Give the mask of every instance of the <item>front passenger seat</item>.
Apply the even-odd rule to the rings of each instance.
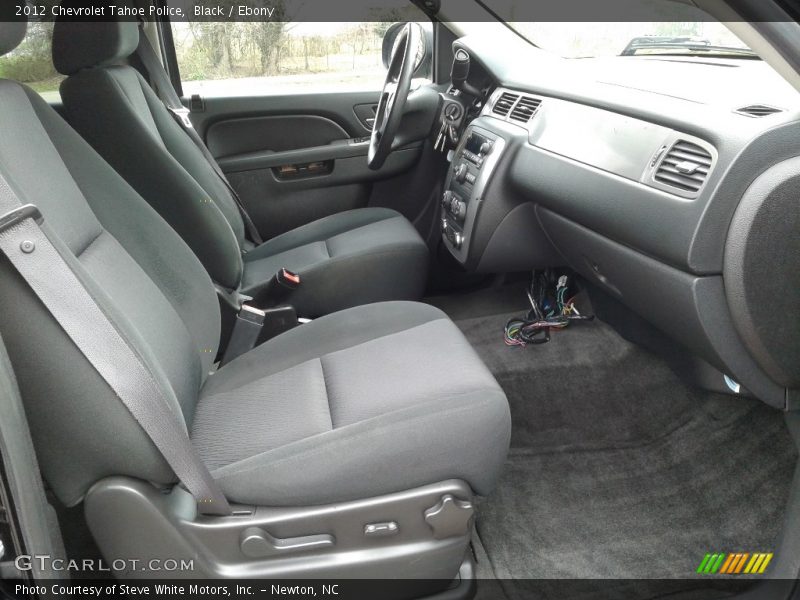
[[[87,521],[106,558],[147,560],[160,557],[195,560],[197,576],[455,577],[468,551],[474,494],[490,493],[505,461],[510,435],[509,407],[502,390],[457,327],[440,310],[414,302],[375,303],[328,315],[268,341],[210,374],[220,339],[220,315],[214,285],[196,256],[168,224],[35,92],[16,82],[0,79],[0,327],[16,374],[43,474],[56,496],[69,507],[85,501]],[[176,470],[185,472],[187,463],[206,470],[234,509],[201,515],[206,496],[189,496],[176,482]],[[174,442],[192,450],[182,462],[168,461],[146,415],[169,415],[155,424],[157,434],[176,424]],[[24,23],[0,23],[0,53],[10,52],[24,36]],[[138,412],[126,398],[146,398],[145,387],[159,395]],[[121,356],[135,356],[137,378],[132,378]],[[58,286],[55,274],[72,274],[73,286]],[[103,327],[88,326],[100,314]],[[89,297],[91,312],[77,300]],[[126,576],[148,575],[135,569]]]
[[[282,267],[300,274],[304,283],[292,295],[290,301],[301,316],[314,317],[357,305],[386,300],[415,300],[421,298],[427,278],[429,250],[412,224],[397,212],[386,208],[362,208],[328,216],[255,246],[246,236],[245,221],[230,188],[138,72],[124,63],[137,49],[140,32],[136,22],[96,22],[86,23],[57,20],[53,38],[53,60],[58,72],[69,76],[60,87],[68,121],[162,216],[182,236],[219,286],[255,297]]]

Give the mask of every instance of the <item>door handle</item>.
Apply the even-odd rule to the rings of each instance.
[[[368,103],[364,104],[361,104],[354,106],[354,113],[362,125],[366,129],[371,130],[375,121],[378,105],[377,103]]]

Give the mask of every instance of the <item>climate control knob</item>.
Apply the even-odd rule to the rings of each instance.
[[[456,168],[454,174],[456,180],[460,183],[464,183],[468,174],[468,170],[466,164],[460,163]]]
[[[458,219],[462,220],[465,218],[467,210],[467,206],[465,202],[456,199],[452,206],[451,211]]]
[[[446,209],[450,209],[451,205],[455,198],[455,193],[450,190],[446,190],[443,195],[441,202],[442,206]]]

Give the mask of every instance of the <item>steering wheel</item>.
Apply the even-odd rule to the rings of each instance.
[[[368,166],[372,169],[379,169],[393,149],[393,145],[399,128],[410,89],[413,75],[421,59],[419,53],[422,46],[422,31],[417,23],[407,23],[398,34],[394,44],[386,78],[378,105],[371,135],[368,156]]]

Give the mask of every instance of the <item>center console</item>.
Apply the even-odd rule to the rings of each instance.
[[[496,273],[528,270],[561,264],[562,259],[547,238],[537,217],[535,204],[530,197],[519,194],[509,173],[515,166],[515,158],[528,141],[528,129],[490,116],[480,116],[466,128],[453,154],[445,182],[445,189],[441,201],[441,228],[443,245],[466,271]]]
[[[488,183],[505,147],[505,139],[479,126],[472,125],[467,128],[454,152],[452,162],[445,184],[445,190],[442,197],[442,211],[441,224],[443,240],[448,249],[462,264],[466,263],[479,209]]]

